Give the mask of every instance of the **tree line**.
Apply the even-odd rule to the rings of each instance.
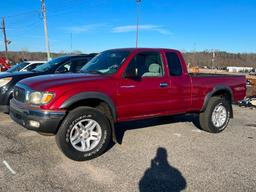
[[[198,67],[196,66],[202,67],[206,66],[216,68],[220,68],[230,66],[235,66],[252,67],[256,68],[256,53],[236,53],[220,52],[222,51],[215,52],[215,56],[213,61],[213,53],[208,51],[205,51],[201,52],[183,52],[184,57],[188,65],[192,67]],[[17,51],[19,52],[10,52],[8,53],[8,57],[13,63],[17,63],[23,60],[46,60],[46,53],[42,52]],[[65,52],[57,53],[53,53],[51,54],[52,58],[58,57],[62,55],[73,54],[79,54],[82,52],[78,51],[74,51],[73,53],[63,53]],[[0,52],[0,57],[4,56],[4,52]]]
[[[205,52],[187,52],[183,53],[184,57],[188,65],[195,67],[197,66],[201,67],[206,66],[216,68],[221,68],[229,66],[251,67],[252,67],[256,68],[256,53],[237,53],[219,52],[215,52],[215,58],[213,53],[211,52],[203,51]]]

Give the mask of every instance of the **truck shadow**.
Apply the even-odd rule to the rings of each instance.
[[[199,123],[199,119],[198,115],[194,114],[188,115],[181,115],[169,116],[153,118],[146,119],[142,120],[138,120],[134,121],[124,122],[116,124],[116,134],[117,142],[120,144],[122,144],[123,138],[125,134],[126,131],[136,129],[146,128],[160,125],[177,123],[182,122],[192,122],[197,128],[201,129]]]
[[[187,183],[181,172],[176,168],[171,166],[168,161],[168,156],[167,152],[165,148],[159,147],[157,150],[156,156],[151,160],[151,166],[145,171],[144,175],[139,182],[139,191],[142,192],[178,192],[186,188],[187,184]]]

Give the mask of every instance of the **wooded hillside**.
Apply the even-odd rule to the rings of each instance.
[[[256,68],[256,53],[237,53],[217,52],[215,54],[215,59],[212,65],[212,58],[213,54],[210,52],[205,51],[203,52],[187,52],[183,53],[186,61],[190,66],[207,66],[212,67],[210,66],[216,67],[237,66],[243,66],[252,67]],[[33,60],[46,60],[46,54],[42,52],[33,52],[22,51],[18,52],[9,52],[9,59],[13,61],[14,62],[18,62],[22,59]],[[68,53],[52,53],[52,58],[67,54]],[[0,56],[4,56],[4,52],[0,52]],[[82,53],[77,51],[73,53],[75,54]]]
[[[189,52],[191,53],[184,53],[184,56],[187,63],[190,63],[190,66],[207,66],[212,67],[210,66],[217,67],[235,66],[252,67],[256,68],[256,54],[254,53],[237,53],[217,52],[215,54],[215,58],[213,64],[212,63],[213,53],[209,52],[199,52],[193,53]]]

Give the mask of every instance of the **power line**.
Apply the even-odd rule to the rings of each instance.
[[[18,13],[13,15],[9,15],[5,16],[5,18],[9,18],[18,17],[26,15],[33,13],[40,13],[40,10],[38,9],[34,9],[36,10],[32,10]]]
[[[40,20],[32,22],[31,23],[31,19],[39,18],[43,20],[44,25],[45,39],[45,43],[47,54],[48,61],[50,58],[50,49],[49,42],[47,25],[46,12],[45,2],[44,0],[40,0],[41,2],[41,10],[39,9],[35,9],[17,13],[12,15],[6,15],[5,18],[8,18],[8,28],[5,27],[5,20],[4,23],[4,27],[0,28],[0,29],[4,28],[5,32],[5,36],[6,34],[6,30],[25,30],[29,28],[31,28],[40,23]],[[74,12],[76,11],[74,7],[72,6],[74,8],[70,8],[70,2],[74,3],[74,0],[63,0],[64,4],[65,5],[54,10],[52,9],[47,16],[51,15],[49,17],[61,15],[69,13]],[[7,45],[11,42],[6,39],[4,42],[6,42],[6,54],[8,50],[8,49]],[[86,1],[80,0],[76,0],[75,3],[78,4],[84,3]],[[26,24],[25,20],[29,20],[30,22]],[[72,48],[72,36],[71,38],[71,50]],[[34,17],[33,15],[38,15],[38,17]]]
[[[48,15],[47,13],[47,16],[51,16],[53,15],[55,16],[57,12],[57,15],[69,12],[73,11],[77,11],[75,9],[71,9],[71,5],[68,3],[70,3],[74,4],[74,0],[62,0],[67,3],[69,4],[65,4],[64,2],[65,6],[60,7],[56,9],[55,7],[52,11],[55,13],[50,13],[51,12],[51,8],[49,13]],[[36,14],[40,15],[41,14],[41,10],[39,9],[32,9],[34,10],[23,11],[25,12],[20,12],[15,14],[9,15],[5,15],[4,17],[9,19],[9,18],[13,19],[11,18],[16,18],[20,19],[21,16],[28,16],[32,14]],[[79,3],[80,4],[85,2],[82,0],[76,0],[75,3],[77,4]],[[64,11],[63,13],[61,12]],[[87,1],[86,3],[88,3]],[[72,6],[73,8],[73,5]]]
[[[38,25],[42,23],[38,21],[35,21],[24,25],[22,25],[18,26],[20,25],[16,26],[18,25],[14,26],[8,25],[8,28],[6,28],[7,31],[10,30],[22,31],[27,30],[31,30],[31,28],[33,28]]]
[[[53,16],[57,16],[69,13],[76,12],[77,14],[77,9],[75,9],[79,6],[80,8],[83,4],[84,3],[88,4],[88,1],[80,0],[63,0],[62,5],[63,6],[56,8],[58,9],[54,8],[55,9],[48,8],[47,16],[48,18]],[[77,5],[75,6],[74,7],[74,2]],[[73,4],[70,4],[71,3]]]
[[[48,13],[50,13],[46,15],[49,17],[57,16],[67,14],[74,12],[78,13],[76,12],[78,11],[74,8],[67,7],[64,9],[60,9],[54,10],[52,13],[51,10],[48,10]]]
[[[9,19],[10,18],[20,18],[22,16],[28,16],[32,14],[40,14],[41,12],[42,11],[38,8],[39,9],[34,9],[22,12],[16,13],[17,14],[5,15],[4,17]],[[66,4],[66,6],[60,7],[56,9],[55,7],[54,10],[51,11],[54,11],[54,14],[59,12],[60,11],[67,11],[72,10],[74,9],[70,9],[71,4]],[[74,4],[74,0],[62,0],[67,3],[71,3]],[[81,0],[76,0],[75,3],[77,4],[85,1]],[[87,1],[86,3],[88,3]],[[49,15],[51,15],[50,13]],[[62,3],[63,5],[63,2]],[[73,8],[73,5],[72,6]]]

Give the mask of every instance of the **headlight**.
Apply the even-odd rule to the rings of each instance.
[[[28,97],[28,103],[31,104],[38,105],[42,105],[47,104],[53,99],[54,95],[55,94],[51,93],[45,92],[47,93],[41,92],[31,92]]]
[[[12,77],[8,77],[0,79],[0,87],[2,87],[9,83],[12,79]]]

